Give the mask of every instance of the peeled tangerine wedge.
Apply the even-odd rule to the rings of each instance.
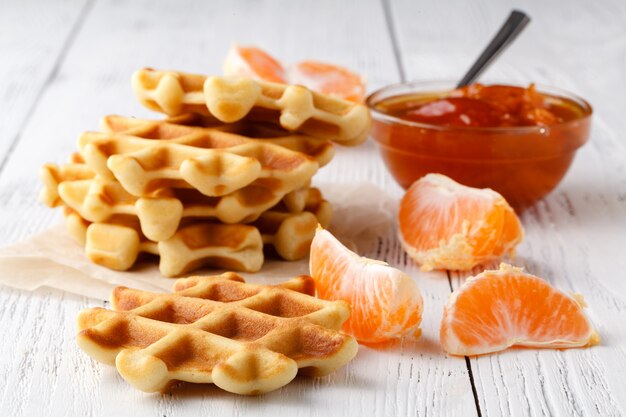
[[[506,254],[513,255],[516,246],[523,238],[523,231],[520,221],[513,210],[501,195],[490,189],[480,189],[464,186],[443,175],[437,174],[428,174],[417,181],[408,189],[400,204],[399,217],[399,237],[403,247],[410,257],[420,264],[423,270],[441,269],[460,270],[469,270],[479,264],[497,259]]]
[[[441,343],[444,350],[452,355],[469,356],[485,354],[500,351],[512,346],[518,346],[548,348],[568,348],[588,346],[599,343],[600,339],[583,312],[584,301],[581,295],[570,296],[554,288],[544,280],[509,265],[503,263],[498,270],[488,270],[474,277],[469,278],[462,286],[452,293],[445,307],[440,332]]]
[[[259,48],[239,46],[235,44],[231,48],[227,55],[224,65],[223,71],[226,76],[242,77],[265,81],[281,83],[298,84],[317,92],[356,102],[363,102],[365,95],[365,85],[363,79],[359,75],[339,66],[315,61],[302,61],[290,67],[289,72],[273,57]]]
[[[365,86],[362,78],[358,75],[342,67],[330,64],[314,61],[303,61],[291,67],[288,73],[289,83],[303,85],[312,90],[325,94],[356,102],[363,102],[365,95]]]
[[[230,76],[248,78],[279,83],[287,83],[284,67],[274,58],[259,48],[253,47],[245,47],[234,44],[228,53],[224,63],[223,71],[225,75]]]
[[[407,335],[413,335],[417,337],[421,334],[420,326],[423,309],[423,301],[419,288],[413,279],[401,271],[390,266],[384,262],[361,257],[345,247],[328,231],[318,228],[311,246],[310,263],[310,272],[315,281],[319,297],[328,300],[345,300],[351,304],[352,310],[350,318],[344,325],[343,330],[351,334],[360,342],[374,344],[383,342]]]

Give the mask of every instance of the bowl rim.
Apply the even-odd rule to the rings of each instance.
[[[524,134],[533,132],[545,135],[548,130],[577,123],[582,120],[589,118],[593,115],[593,108],[589,102],[578,95],[557,87],[547,86],[542,84],[534,83],[540,93],[553,91],[556,95],[578,102],[586,113],[579,118],[550,125],[524,126],[484,127],[460,126],[444,126],[407,120],[381,112],[374,107],[382,100],[376,100],[376,96],[400,87],[412,87],[412,89],[437,85],[449,84],[451,89],[455,89],[456,81],[451,79],[429,79],[427,80],[417,80],[394,83],[384,86],[372,92],[366,97],[365,102],[374,119],[379,119],[391,123],[425,129],[444,131],[477,132],[506,133]],[[494,79],[488,79],[479,83],[487,85],[503,85],[524,87],[530,84],[508,80]]]

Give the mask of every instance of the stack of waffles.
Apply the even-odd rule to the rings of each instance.
[[[50,207],[62,206],[68,230],[85,248],[87,256],[95,263],[117,270],[129,270],[142,253],[158,255],[161,274],[175,277],[204,265],[249,272],[258,271],[264,262],[264,247],[286,260],[296,260],[306,256],[317,225],[328,226],[333,210],[317,188],[310,187],[312,176],[334,156],[333,143],[349,146],[358,145],[366,139],[370,124],[369,112],[365,106],[315,93],[301,86],[150,70],[146,69],[133,74],[133,89],[142,104],[168,116],[161,120],[142,120],[119,116],[103,117],[101,132],[84,132],[78,142],[78,150],[65,165],[45,164],[40,172],[44,187],[40,199]]]

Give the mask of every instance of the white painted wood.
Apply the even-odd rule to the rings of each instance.
[[[38,182],[35,169],[44,161],[60,161],[72,150],[79,131],[97,126],[97,118],[109,112],[148,116],[134,101],[128,85],[128,74],[140,66],[183,68],[190,71],[219,71],[218,63],[232,40],[264,46],[286,62],[311,57],[342,63],[367,74],[373,87],[398,80],[381,4],[372,1],[355,3],[237,2],[229,5],[196,1],[184,3],[144,1],[130,4],[97,0],[60,63],[58,74],[42,89],[84,4],[53,2],[9,2],[0,4],[0,75],[11,81],[0,88],[19,90],[20,95],[0,94],[0,158],[18,131],[21,137],[0,178],[0,243],[11,243],[59,220],[59,215],[35,203]],[[482,415],[607,415],[623,415],[626,408],[626,350],[624,258],[626,215],[626,154],[622,132],[626,129],[623,67],[626,57],[625,4],[617,0],[601,2],[532,1],[525,5],[535,21],[489,73],[495,77],[557,85],[587,97],[597,108],[592,141],[583,149],[563,184],[548,199],[522,215],[528,238],[519,251],[518,263],[565,289],[584,293],[590,306],[589,312],[603,338],[603,345],[586,350],[554,351],[516,350],[471,361]],[[0,319],[7,336],[0,341],[0,375],[3,380],[0,408],[7,415],[248,415],[263,414],[318,415],[472,415],[476,414],[463,359],[445,359],[437,343],[441,306],[450,290],[443,274],[420,274],[410,262],[406,270],[418,279],[425,298],[424,337],[416,343],[406,341],[386,350],[363,348],[351,366],[319,382],[301,378],[276,393],[257,398],[240,398],[211,387],[189,387],[167,396],[148,396],[130,389],[112,369],[94,363],[74,346],[74,319],[79,309],[103,303],[48,290],[30,293],[4,288],[0,289]],[[463,72],[512,6],[506,2],[394,2],[390,5],[408,78],[454,78]],[[356,149],[342,149],[334,162],[320,173],[318,180],[341,182],[369,180],[400,196],[400,192],[378,159],[372,143]],[[383,237],[378,248],[369,254],[403,267],[407,263],[393,235]],[[27,31],[15,23],[23,16],[41,16]],[[310,22],[324,29],[302,30]],[[28,112],[42,90],[33,112]]]
[[[58,63],[58,58],[66,48],[71,34],[86,8],[86,0],[45,2],[34,0],[22,0],[18,1],[2,0],[0,4],[0,81],[0,99],[2,116],[0,122],[0,170],[7,153],[14,142],[18,141],[21,127],[27,119],[31,109],[35,106],[45,84],[55,71]]]
[[[603,339],[602,345],[586,350],[555,351],[517,350],[470,360],[482,415],[538,416],[621,416],[626,410],[626,325],[626,285],[623,278],[626,262],[623,253],[626,243],[626,142],[622,133],[626,127],[623,111],[626,106],[626,80],[623,75],[623,64],[626,57],[626,3],[619,1],[585,2],[531,1],[522,5],[534,20],[516,42],[485,75],[497,78],[553,85],[576,92],[587,98],[595,106],[594,125],[590,143],[581,150],[563,183],[545,200],[523,214],[522,218],[527,234],[526,241],[521,245],[516,263],[545,278],[561,289],[583,293],[589,305],[588,311]],[[449,2],[432,4],[419,11],[411,1],[394,2],[392,7],[404,64],[409,78],[456,77],[462,74],[510,10],[517,5],[510,2]],[[454,288],[463,281],[455,273]]]
[[[38,188],[37,169],[45,161],[62,161],[75,147],[76,138],[82,130],[95,129],[100,116],[110,113],[151,117],[134,99],[128,82],[131,72],[143,66],[216,73],[232,39],[265,47],[287,63],[310,57],[340,63],[366,74],[373,88],[399,80],[381,2],[375,0],[346,2],[321,1],[311,2],[208,2],[204,1],[176,2],[148,0],[129,2],[97,0],[86,14],[82,26],[29,118],[0,178],[0,243],[11,243],[61,220],[59,214],[35,203]],[[405,341],[385,349],[362,348],[357,358],[346,368],[323,380],[300,378],[279,391],[257,398],[238,397],[212,387],[187,387],[164,396],[146,395],[131,388],[112,369],[91,361],[74,345],[74,317],[82,308],[103,303],[53,291],[23,292],[0,288],[0,320],[14,337],[1,340],[0,374],[5,382],[0,409],[11,416],[34,415],[220,415],[337,415],[435,415],[460,416],[477,415],[465,362],[446,359],[438,344],[438,329],[442,306],[450,290],[445,274],[421,274],[410,264],[405,268],[420,281],[426,304],[422,338],[416,342]],[[340,149],[335,160],[317,176],[317,180],[339,182],[372,181],[398,197],[401,191],[385,170],[371,142],[357,149]],[[370,255],[404,267],[406,260],[392,230]]]

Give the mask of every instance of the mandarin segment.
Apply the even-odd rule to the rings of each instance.
[[[224,75],[229,76],[250,78],[280,83],[286,83],[285,70],[281,64],[274,58],[266,52],[256,47],[233,45],[226,56],[223,67]]]
[[[310,267],[311,275],[316,282],[319,298],[331,300],[345,300],[352,305],[352,314],[349,320],[344,324],[343,329],[361,342],[373,344],[382,342],[407,335],[419,335],[423,308],[423,300],[419,289],[413,278],[383,262],[361,257],[347,249],[330,232],[319,228],[311,246]]]
[[[363,102],[365,95],[365,85],[362,78],[357,74],[352,72],[345,68],[336,65],[315,61],[302,61],[291,67],[288,73],[290,82],[296,84],[300,84],[315,91],[355,102]]]
[[[291,66],[286,71],[281,63],[266,52],[256,47],[248,46],[241,46],[234,44],[229,51],[224,62],[223,72],[226,76],[250,78],[261,81],[302,85],[314,91],[343,99],[361,103],[364,99],[366,91],[364,79],[359,75],[343,67],[328,63],[310,60],[301,61]]]
[[[463,286],[454,291],[445,307],[440,333],[443,349],[450,354],[471,356],[497,352],[512,346],[559,348],[581,347],[596,344],[600,340],[583,311],[584,304],[580,295],[570,296],[555,288],[542,279],[506,264],[502,264],[499,270],[489,270],[467,280]]]
[[[513,255],[515,247],[523,238],[523,230],[520,222],[513,210],[502,196],[493,190],[472,188],[462,185],[443,175],[437,174],[428,174],[417,181],[408,189],[400,204],[399,217],[399,237],[405,251],[425,270],[439,269],[468,270],[477,265],[500,258],[505,255]]]

